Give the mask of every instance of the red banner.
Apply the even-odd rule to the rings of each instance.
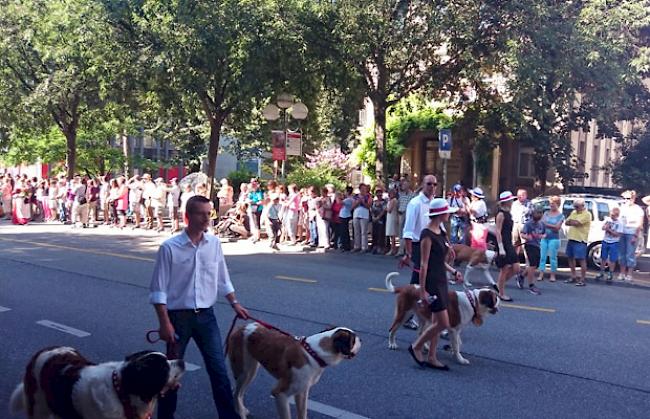
[[[280,161],[286,160],[286,140],[284,131],[272,131],[272,156],[273,160]]]

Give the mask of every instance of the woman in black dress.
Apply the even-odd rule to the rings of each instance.
[[[452,272],[457,282],[462,282],[463,278],[461,273],[456,270],[446,262],[447,254],[451,248],[445,232],[441,227],[442,223],[448,221],[450,213],[456,212],[458,208],[450,208],[447,201],[441,197],[431,200],[429,211],[430,222],[422,232],[420,241],[421,259],[419,276],[420,294],[421,299],[418,304],[427,304],[431,310],[432,320],[431,325],[420,335],[413,345],[409,347],[409,352],[419,366],[442,370],[450,369],[436,358],[436,349],[439,334],[445,329],[449,328],[449,319],[447,310],[448,300],[448,287],[446,272]],[[424,361],[422,351],[424,344],[430,342],[428,360]]]
[[[504,301],[512,301],[512,298],[504,294],[506,281],[514,275],[518,273],[520,269],[518,256],[513,245],[512,239],[513,221],[510,212],[513,201],[517,198],[509,191],[505,191],[500,194],[499,199],[499,207],[496,219],[496,228],[495,233],[498,245],[498,255],[495,260],[496,265],[500,270],[497,282],[498,290],[500,299]]]

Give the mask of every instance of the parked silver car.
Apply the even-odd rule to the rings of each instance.
[[[609,214],[612,208],[620,206],[624,201],[621,197],[613,196],[589,194],[567,194],[560,195],[561,203],[560,209],[563,213],[565,217],[569,216],[573,209],[573,203],[575,199],[580,198],[585,201],[586,208],[592,217],[588,241],[588,251],[587,262],[592,267],[599,268],[601,261],[600,257],[602,241],[604,237],[603,225],[605,219]],[[560,243],[559,256],[565,256],[565,251],[568,240],[566,235],[569,227],[564,224],[560,232]],[[533,204],[544,211],[550,209],[549,200],[550,196],[542,196],[532,200]],[[494,220],[489,221],[488,247],[496,250],[496,239],[494,235]]]

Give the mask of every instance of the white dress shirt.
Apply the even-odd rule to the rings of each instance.
[[[166,240],[161,246],[157,254],[156,261],[150,287],[150,304],[166,304],[169,310],[208,308],[215,304],[219,294],[227,295],[235,291],[231,282],[219,238],[213,235],[205,234],[197,246],[193,245],[185,230],[183,233]]]
[[[421,192],[411,200],[408,205],[406,211],[405,226],[404,224],[403,237],[406,239],[410,239],[414,242],[419,242],[421,233],[424,228],[426,228],[430,220],[428,215],[430,202],[433,197],[429,198]]]

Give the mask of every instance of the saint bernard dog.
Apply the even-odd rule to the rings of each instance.
[[[361,342],[356,333],[350,329],[341,327],[332,328],[308,337],[296,338],[266,327],[258,323],[250,323],[235,330],[228,339],[228,358],[236,382],[234,393],[236,408],[242,419],[246,419],[249,412],[244,405],[244,393],[255,376],[260,363],[277,381],[272,391],[280,419],[291,419],[289,403],[291,397],[294,396],[299,419],[307,419],[307,401],[310,388],[317,383],[325,367],[335,365],[345,359],[352,359],[360,350]]]
[[[49,347],[34,354],[27,366],[23,381],[12,394],[10,408],[12,414],[23,412],[31,419],[64,418],[69,419],[147,419],[152,415],[158,396],[170,389],[178,387],[180,378],[184,372],[185,366],[182,360],[168,360],[166,356],[160,352],[144,351],[127,356],[124,361],[95,364],[87,360],[76,350],[70,347]]]
[[[471,322],[480,327],[483,322],[483,318],[486,313],[494,314],[498,313],[499,301],[498,295],[493,289],[474,289],[463,291],[449,291],[449,301],[448,312],[450,325],[449,332],[452,353],[459,364],[466,365],[470,362],[462,356],[460,349],[461,344],[460,333],[462,328]],[[428,307],[423,307],[418,304],[420,297],[419,285],[408,285],[395,287],[392,279],[398,276],[399,272],[391,272],[386,276],[385,283],[387,290],[396,294],[396,302],[394,320],[389,330],[388,349],[398,349],[395,336],[397,331],[412,314],[416,314],[419,320],[418,334],[421,334],[431,321],[431,313]]]
[[[475,269],[480,269],[484,275],[489,284],[495,286],[495,282],[490,273],[489,269],[496,255],[495,251],[478,249],[462,244],[456,244],[452,245],[455,255],[455,261],[459,263],[463,262],[467,263],[464,274],[465,286],[472,286],[472,284],[468,281],[470,273]]]

